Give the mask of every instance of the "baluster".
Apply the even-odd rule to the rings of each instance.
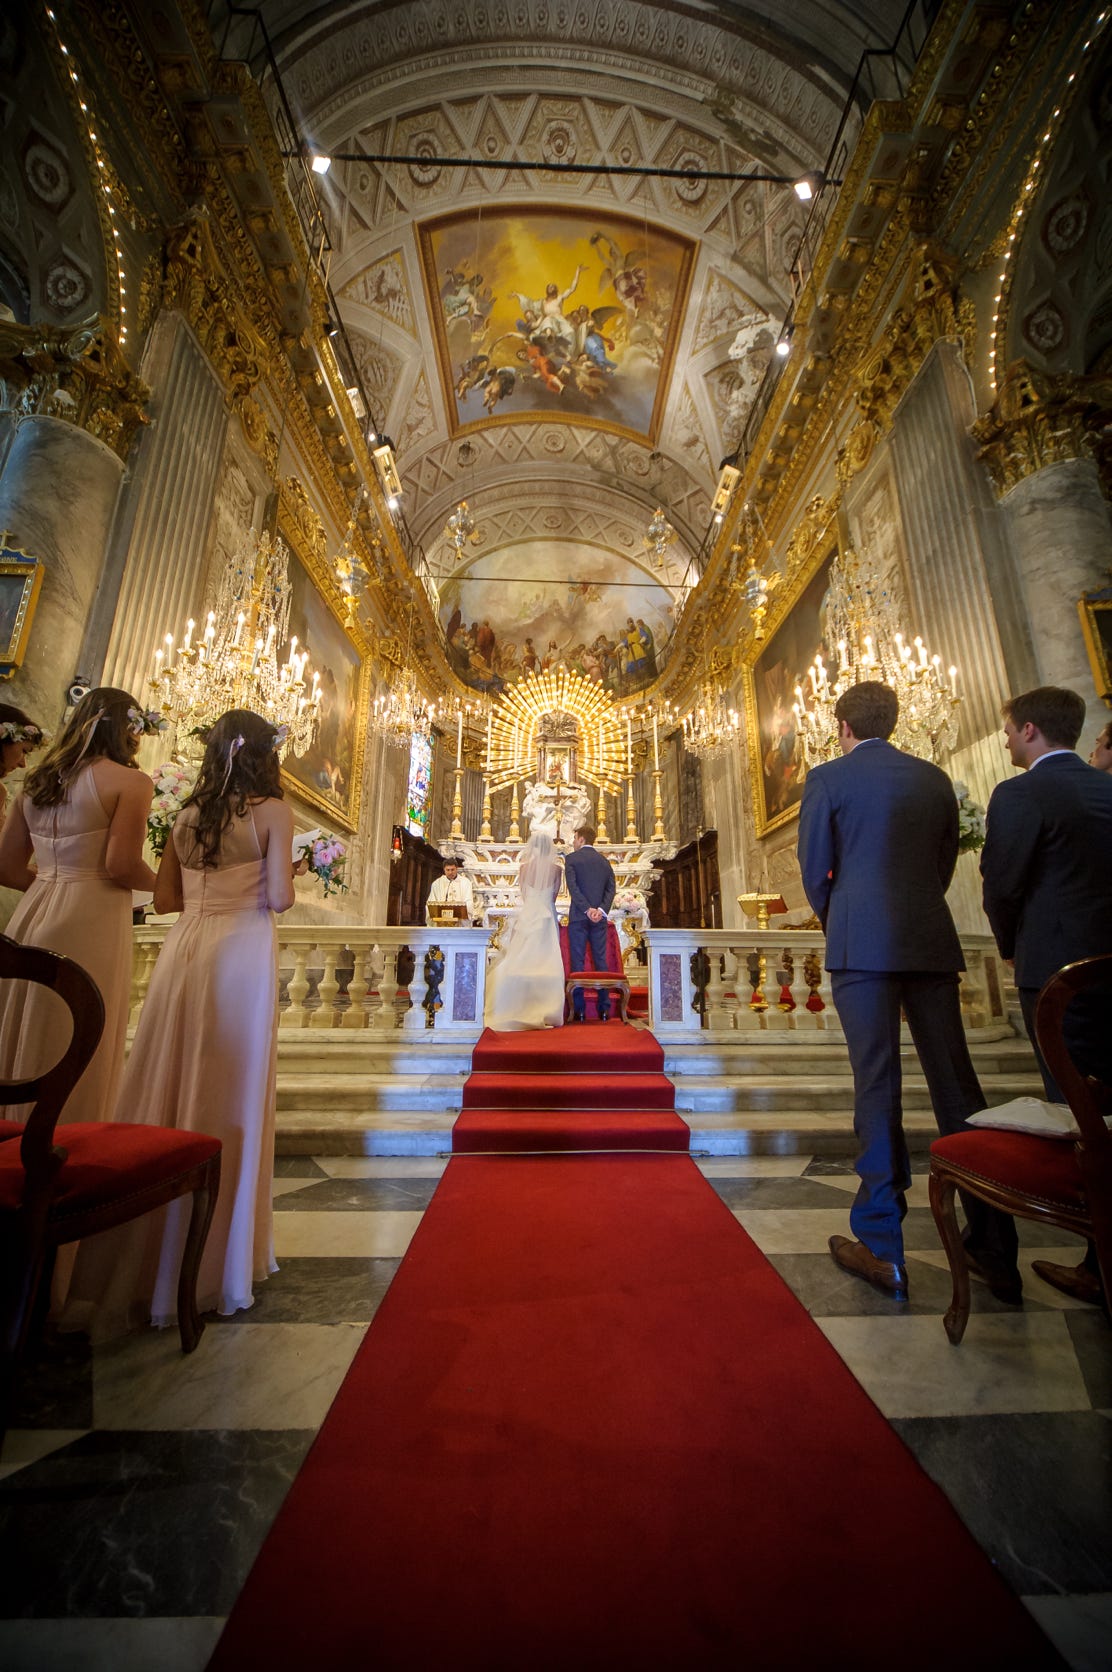
[[[371,958],[368,949],[353,949],[353,972],[348,985],[349,1008],[341,1019],[341,1026],[346,1029],[364,1029],[369,1025],[371,1004],[371,987],[368,978],[368,966]]]
[[[137,948],[137,953],[133,961],[133,968],[129,1024],[133,1029],[137,1024],[148,989],[159,950],[159,945],[149,942]]]
[[[752,945],[744,944],[737,948],[738,962],[736,981],[737,1009],[734,1018],[735,1029],[740,1032],[759,1031],[763,1029],[762,1008],[754,1003],[754,968],[751,960],[758,960],[758,952]]]
[[[806,973],[807,952],[796,950],[792,955],[792,972],[791,995],[795,1003],[795,1008],[791,1014],[791,1027],[798,1031],[809,1031],[817,1025],[816,1019],[812,1012],[807,1009],[807,1003],[810,993]]]
[[[318,944],[317,951],[323,955],[323,971],[318,983],[319,1008],[312,1014],[310,1025],[315,1028],[332,1029],[337,1023],[336,1000],[340,985],[335,977],[339,949],[335,944],[324,945]]]
[[[304,1002],[310,988],[307,970],[310,949],[305,946],[298,946],[293,950],[294,970],[288,984],[289,1005],[280,1017],[280,1026],[292,1028],[304,1028],[307,1024],[308,1016]]]
[[[381,1007],[372,1019],[372,1026],[391,1030],[397,1025],[396,1012],[396,1003],[398,991],[397,973],[398,947],[388,946],[381,949],[383,960],[383,969],[379,984]]]
[[[739,974],[739,956],[737,948],[729,947],[723,949],[723,989],[722,1008],[725,1018],[724,1027],[732,1032],[737,1027],[737,1019],[740,1006],[737,989]]]
[[[830,1013],[830,996],[822,951],[816,949],[807,953],[803,961],[804,979],[809,990],[809,995],[804,1008],[813,1015],[815,1026],[824,1029],[837,1024],[837,1019]]]
[[[721,957],[716,947],[709,954],[709,974],[704,996],[706,1024],[709,1029],[718,1031],[728,1026],[728,1018],[723,1006],[724,992]]]

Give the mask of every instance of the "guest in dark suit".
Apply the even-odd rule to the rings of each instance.
[[[1074,751],[1085,719],[1085,702],[1078,693],[1059,687],[1041,687],[1012,699],[1003,706],[1005,740],[1012,763],[1024,772],[997,785],[988,804],[986,839],[981,858],[985,910],[1002,956],[1013,961],[1021,1006],[1050,1101],[1065,1101],[1038,1049],[1033,1026],[1038,993],[1050,976],[1066,963],[1112,951],[1112,774],[1085,764]],[[1110,995],[1099,991],[1073,1003],[1065,1019],[1064,1039],[1079,1069],[1112,1081],[1112,1028],[1109,1024]],[[1034,1268],[1042,1278],[1075,1297],[1099,1303],[1102,1291],[1094,1253],[1077,1269],[1039,1261]],[[1097,759],[1103,732],[1093,752]]]
[[[799,853],[804,889],[826,933],[826,963],[853,1070],[859,1185],[849,1218],[856,1242],[836,1235],[828,1246],[837,1264],[900,1300],[908,1295],[902,1231],[911,1172],[901,1119],[900,1008],[906,1016],[941,1133],[955,1132],[985,1103],[967,1047],[960,1014],[958,974],[965,962],[945,897],[958,853],[958,816],[953,784],[941,769],[895,748],[888,741],[899,715],[896,694],[885,684],[867,680],[845,691],[835,707],[842,757],[812,769],[805,781],[800,820]],[[1020,1300],[1015,1228],[1010,1218],[969,1197],[964,1203],[969,1224],[966,1240],[970,1258],[1003,1299]]]
[[[574,851],[566,857],[564,870],[571,901],[568,923],[568,943],[570,964],[573,971],[583,971],[587,944],[590,944],[593,966],[599,973],[607,968],[606,955],[608,912],[614,898],[616,885],[611,864],[594,847],[596,832],[592,826],[584,825],[576,832],[573,841]],[[573,1020],[582,1022],[585,1018],[585,1003],[583,989],[577,986],[573,991]],[[599,989],[597,1000],[598,1019],[606,1022],[610,1013],[610,989]]]

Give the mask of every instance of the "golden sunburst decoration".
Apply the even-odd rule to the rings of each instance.
[[[627,743],[612,697],[604,688],[578,672],[558,666],[540,674],[532,673],[506,689],[491,707],[487,773],[490,791],[500,790],[533,773],[538,756],[539,735],[545,718],[556,714],[572,715],[577,725],[578,741],[577,771],[579,779],[607,793],[618,794],[627,769]]]

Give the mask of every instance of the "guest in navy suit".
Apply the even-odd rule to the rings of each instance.
[[[804,888],[826,934],[826,963],[853,1070],[859,1185],[849,1218],[856,1240],[832,1236],[829,1248],[837,1264],[898,1299],[906,1299],[908,1286],[902,1232],[910,1173],[901,1106],[900,1015],[906,1016],[941,1133],[955,1132],[985,1103],[967,1047],[960,1014],[958,973],[965,964],[945,896],[958,854],[958,812],[952,781],[938,767],[896,749],[888,741],[899,715],[896,694],[884,683],[867,680],[845,691],[835,707],[842,757],[813,768],[804,782],[798,852]],[[968,1253],[1002,1299],[1020,1300],[1014,1221],[970,1197],[965,1200]]]
[[[997,784],[988,803],[986,839],[981,858],[985,910],[1002,956],[1013,961],[1021,1006],[1050,1101],[1065,1101],[1038,1049],[1034,1031],[1035,1006],[1042,986],[1063,964],[1112,951],[1112,772],[1098,767],[1107,754],[1108,728],[1099,734],[1090,766],[1074,752],[1085,718],[1085,702],[1078,693],[1062,688],[1042,686],[1012,699],[1003,706],[1005,742],[1013,765],[1024,769],[1022,775]],[[1066,1016],[1063,1035],[1078,1068],[1112,1082],[1112,996],[1100,990],[1074,1002]],[[1101,1286],[1094,1250],[1079,1268],[1035,1261],[1037,1275],[1074,1297],[1100,1303]]]
[[[583,971],[588,942],[590,946],[594,970],[601,972],[607,968],[606,955],[608,912],[615,895],[615,877],[609,861],[594,848],[596,832],[589,824],[576,831],[573,841],[574,850],[565,860],[565,876],[571,900],[568,923],[568,947],[571,971]],[[585,1020],[585,1003],[583,989],[577,986],[573,991],[573,1021]],[[607,1021],[610,1011],[610,989],[599,989],[597,1003],[598,1020]]]

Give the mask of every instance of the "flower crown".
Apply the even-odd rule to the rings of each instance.
[[[0,722],[0,745],[11,743],[22,743],[28,748],[38,748],[50,740],[48,734],[32,723],[23,723],[11,721]]]
[[[168,729],[168,723],[159,710],[154,709],[142,711],[135,707],[129,707],[127,711],[128,730],[131,735],[136,737],[156,735]]]

